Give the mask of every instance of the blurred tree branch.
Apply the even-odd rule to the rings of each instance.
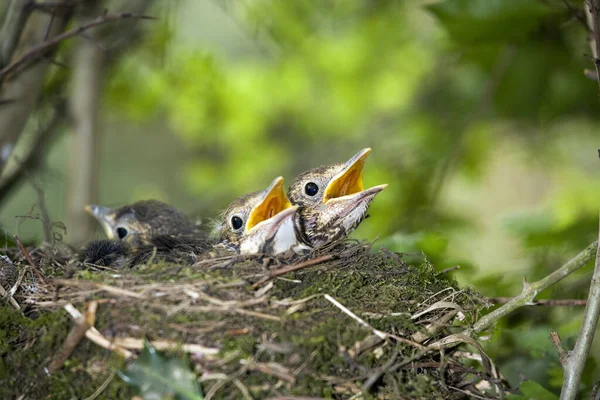
[[[17,45],[26,22],[33,9],[33,0],[12,0],[8,6],[0,34],[3,39],[0,43],[0,69],[4,68],[10,61]]]
[[[598,78],[600,75],[600,59],[598,58],[600,54],[600,0],[586,0],[585,5],[585,11],[590,30],[592,32],[592,36],[590,39],[590,45],[592,53],[592,57],[595,67],[595,76],[600,88],[600,81]],[[588,77],[592,75],[589,70],[584,70],[584,74]]]
[[[7,79],[0,80],[0,88],[1,98],[14,100],[0,107],[0,173],[2,172],[16,145],[18,140],[25,128],[31,114],[38,106],[39,101],[49,68],[49,63],[41,62],[33,65],[19,74]],[[39,45],[47,37],[53,38],[64,29],[70,17],[72,9],[64,9],[60,14],[51,16],[43,13],[35,13],[29,16],[23,26],[18,42],[11,55],[11,59],[17,59]],[[3,39],[0,48],[4,50],[13,47],[4,44]],[[6,28],[10,31],[15,28]],[[7,21],[5,19],[4,31]],[[6,40],[12,40],[11,36]]]
[[[151,17],[124,12],[115,14],[105,14],[94,19],[71,30],[62,33],[50,39],[31,49],[16,60],[8,65],[0,71],[0,81],[10,74],[14,73],[24,67],[43,58],[47,51],[58,45],[62,41],[78,36],[82,36],[89,29],[112,22],[133,18],[138,19],[154,19]]]
[[[54,107],[52,111],[52,115],[44,126],[38,130],[32,143],[24,152],[16,164],[11,169],[7,169],[0,180],[0,206],[8,199],[10,194],[22,183],[22,179],[28,173],[36,169],[44,160],[44,154],[46,154],[50,146],[51,141],[55,138],[59,128],[64,119],[66,108],[66,101],[62,98]]]

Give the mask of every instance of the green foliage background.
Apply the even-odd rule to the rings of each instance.
[[[592,68],[585,29],[567,3],[581,11],[581,2],[554,0],[449,0],[445,1],[327,0],[295,1],[265,0],[231,2],[192,0],[160,3],[153,14],[161,17],[140,49],[124,58],[106,83],[101,201],[109,205],[153,197],[168,201],[193,215],[214,216],[238,195],[265,187],[276,176],[283,175],[289,183],[297,173],[312,166],[345,160],[364,146],[374,148],[365,170],[365,185],[390,184],[372,205],[371,216],[354,235],[360,238],[379,239],[378,244],[417,258],[423,250],[439,269],[460,265],[455,277],[489,297],[517,295],[524,279],[535,281],[555,269],[597,237],[600,184],[598,84],[583,77],[583,68]],[[580,308],[527,308],[503,320],[485,348],[512,384],[531,379],[557,394],[563,376],[547,334],[555,328],[570,345],[578,330],[582,312]],[[48,201],[57,220],[63,213],[65,142],[51,151],[51,170],[44,179]],[[592,268],[588,268],[546,292],[540,298],[586,298]],[[1,213],[5,229],[13,231],[15,215],[24,215],[35,201],[30,189],[24,189]],[[596,365],[600,353],[597,339],[581,388],[588,392],[600,373]],[[33,234],[35,221],[18,227]]]

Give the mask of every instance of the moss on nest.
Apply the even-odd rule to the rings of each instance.
[[[200,378],[204,393],[214,391],[214,398],[242,398],[239,383],[256,399],[288,395],[346,398],[360,392],[374,398],[396,398],[417,399],[466,397],[455,386],[474,391],[467,368],[439,368],[449,360],[459,363],[449,349],[442,360],[439,352],[428,353],[416,358],[423,345],[465,328],[478,315],[478,295],[470,290],[460,290],[454,281],[439,275],[425,258],[420,265],[407,265],[396,254],[353,243],[346,243],[314,256],[335,255],[330,260],[283,275],[255,288],[251,285],[284,265],[263,260],[234,258],[227,264],[222,259],[204,262],[195,267],[161,263],[127,270],[94,272],[79,271],[69,280],[54,280],[55,287],[40,287],[36,293],[16,297],[17,301],[32,303],[38,315],[36,320],[6,306],[0,310],[0,383],[0,396],[7,399],[24,393],[29,398],[84,398],[91,395],[124,360],[84,338],[60,371],[52,376],[45,375],[43,369],[58,353],[73,324],[61,308],[69,301],[81,311],[86,301],[100,300],[94,326],[108,339],[141,338],[196,344],[221,349],[217,355],[190,354],[191,363]],[[115,377],[97,398],[130,398],[134,392],[122,381]],[[370,325],[365,327],[325,298],[326,293]],[[373,329],[400,337],[405,340],[379,339]],[[454,304],[428,310],[430,306],[441,301]],[[435,324],[450,316],[448,324]],[[99,284],[125,290],[111,290]]]

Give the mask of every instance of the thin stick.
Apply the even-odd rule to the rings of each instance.
[[[550,339],[557,351],[561,365],[563,368],[567,360],[568,355],[567,351],[563,348],[561,339],[558,333],[554,331],[550,331]]]
[[[596,75],[600,77],[600,59],[597,57],[600,57],[600,0],[587,0],[586,4],[589,8],[589,12],[591,15],[591,21],[592,25],[591,29],[593,32],[593,41],[595,46],[592,47],[593,53],[593,58],[596,69]],[[600,88],[600,79],[598,82]]]
[[[114,377],[116,373],[114,370],[109,376],[95,392],[91,395],[83,400],[93,400],[97,398],[106,388],[110,383]]]
[[[215,355],[219,353],[220,349],[218,348],[208,347],[198,344],[188,344],[186,343],[182,344],[166,340],[151,341],[152,346],[157,350],[175,350],[180,349],[187,353],[200,353],[203,355]],[[144,349],[144,341],[141,339],[129,337],[123,338],[115,338],[114,343],[116,345],[127,349],[136,350],[140,350]]]
[[[128,350],[116,345],[109,340],[103,335],[93,326],[87,330],[85,334],[86,338],[98,345],[108,350],[113,351],[118,354],[122,356],[127,360],[134,358],[134,354]],[[75,320],[77,320],[82,317],[81,312],[74,307],[71,303],[64,304],[64,308],[71,317]]]
[[[361,325],[366,328],[371,330],[373,334],[381,339],[388,339],[388,338],[413,346],[422,350],[427,350],[427,347],[421,344],[409,339],[385,332],[378,330],[374,328],[369,324],[357,315],[343,305],[338,301],[331,296],[325,293],[324,297],[342,311],[356,321]]]
[[[586,306],[588,300],[584,299],[549,299],[545,300],[539,300],[533,301],[523,305],[532,306]],[[504,304],[512,301],[515,297],[496,297],[492,298],[487,298],[486,300],[492,303],[497,304]]]
[[[108,14],[100,16],[83,25],[55,36],[51,39],[35,47],[7,66],[0,71],[0,82],[8,75],[29,63],[37,60],[43,57],[44,53],[64,40],[77,36],[94,27],[108,23],[128,19],[144,19],[142,20],[156,19],[152,17],[124,12],[115,14]]]
[[[27,268],[26,266],[21,269],[21,270],[15,283],[9,291],[9,295],[12,297],[15,295],[21,284],[24,277],[27,272]]]
[[[77,281],[66,279],[52,279],[53,283],[58,285],[67,286],[81,287],[83,290],[87,286],[96,288],[101,291],[105,291],[109,293],[117,296],[134,298],[142,300],[147,298],[147,296],[121,288],[111,286],[90,281]]]
[[[251,286],[255,289],[270,280],[282,275],[295,271],[327,261],[333,259],[335,255],[326,255],[319,257],[299,263],[286,267],[275,270]]]
[[[20,250],[27,260],[40,283],[45,284],[47,283],[40,271],[37,268],[30,255],[29,254],[18,236],[19,235],[14,235],[13,237],[18,246]]]
[[[455,270],[459,270],[460,269],[460,265],[455,265],[457,266],[450,267],[442,270],[435,275],[440,275],[445,274],[451,272]]]
[[[585,309],[579,334],[573,350],[569,352],[564,365],[564,379],[560,399],[563,400],[571,400],[576,398],[584,368],[589,355],[591,346],[600,314],[600,246],[598,246],[596,253],[596,260],[588,297],[588,303]],[[600,0],[594,2],[595,9],[591,11],[596,15],[600,12]]]
[[[374,334],[382,339],[388,338],[388,334],[385,333],[374,328],[369,324],[361,318],[355,314],[328,294],[323,295],[327,300],[333,304],[343,312],[359,323],[361,325],[366,328],[370,329]]]
[[[595,241],[569,261],[561,267],[546,277],[534,283],[526,283],[522,292],[507,303],[477,321],[473,326],[471,330],[472,333],[479,333],[494,325],[498,320],[511,313],[518,308],[532,302],[539,293],[558,282],[575,271],[579,269],[592,259],[597,249],[598,241]]]
[[[21,308],[17,301],[6,291],[2,285],[0,285],[0,295],[3,297],[7,298],[8,300],[15,309],[20,310]]]
[[[77,319],[75,324],[64,341],[62,348],[58,354],[58,356],[54,358],[47,368],[47,373],[53,374],[61,368],[84,337],[87,331],[91,326],[87,321],[86,316],[82,316]]]

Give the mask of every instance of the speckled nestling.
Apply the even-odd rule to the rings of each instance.
[[[321,247],[347,236],[367,217],[367,210],[376,195],[388,185],[380,185],[365,190],[362,181],[362,171],[365,160],[372,149],[366,148],[354,155],[351,159],[344,163],[337,163],[312,169],[298,175],[289,188],[288,195],[292,204],[299,206],[297,225],[301,233],[299,236],[306,245],[315,248]]]
[[[97,205],[86,205],[86,210],[99,221],[110,239],[120,239],[135,247],[150,242],[151,238],[161,235],[201,235],[199,228],[190,218],[174,207],[156,200],[145,200],[113,209],[108,208]]]
[[[242,254],[278,254],[286,251],[295,246],[297,242],[294,220],[296,215],[297,207],[293,207],[290,203],[283,188],[283,178],[277,177],[267,189],[242,196],[231,203],[224,212],[222,220],[217,228],[221,243],[231,249]]]

